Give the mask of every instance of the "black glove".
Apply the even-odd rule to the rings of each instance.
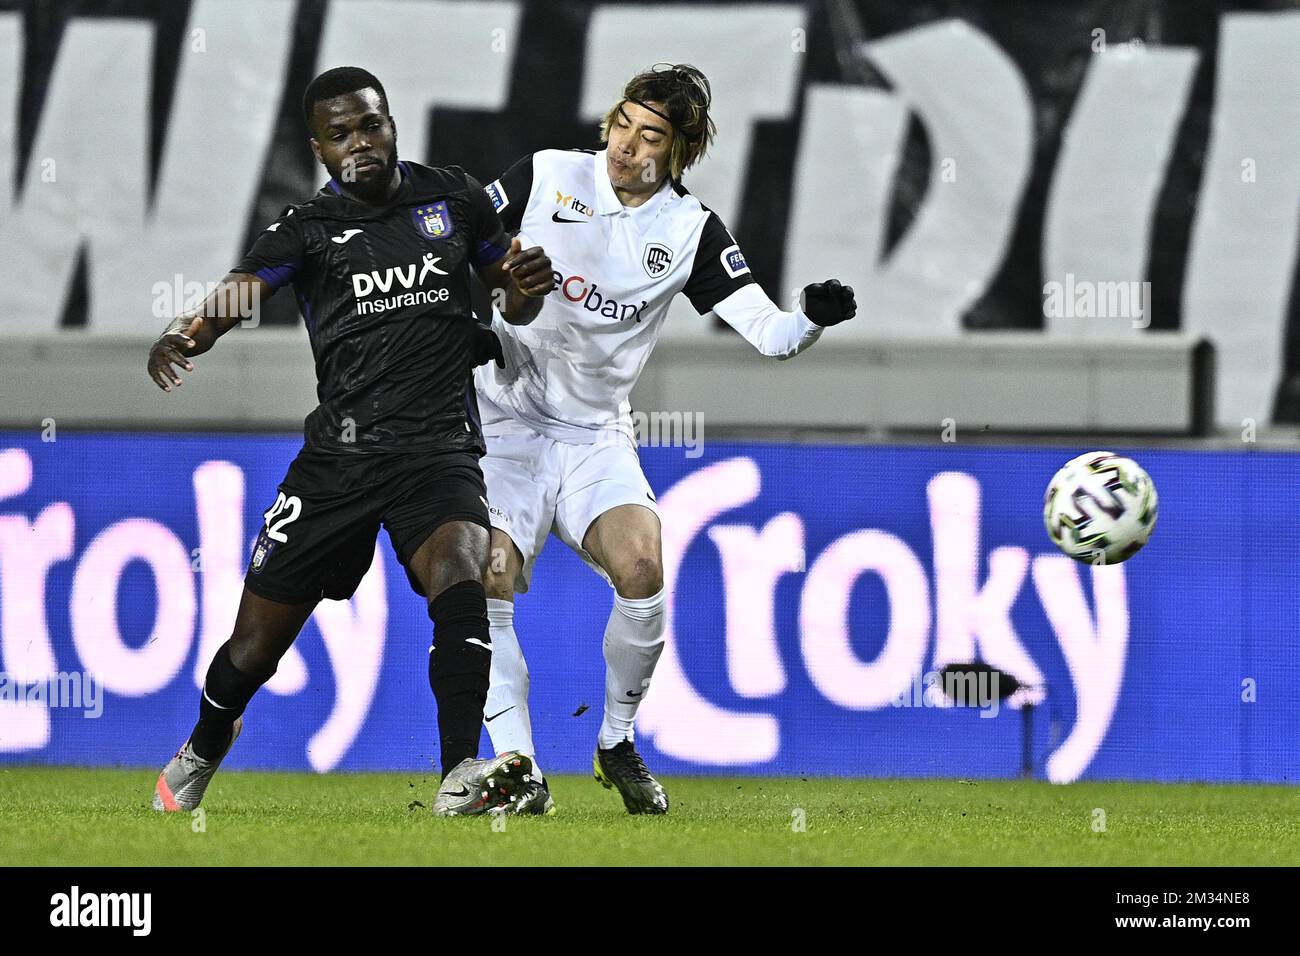
[[[486,364],[490,361],[495,361],[498,368],[505,369],[506,365],[500,340],[491,328],[476,322],[471,341],[471,356],[474,368]]]
[[[833,326],[852,318],[856,313],[856,305],[852,287],[842,285],[838,280],[831,279],[821,283],[812,283],[803,289],[803,311],[810,321],[821,327]]]

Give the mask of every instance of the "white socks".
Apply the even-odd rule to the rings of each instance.
[[[616,595],[603,640],[606,669],[605,710],[599,736],[599,747],[607,750],[625,739],[634,739],[633,721],[663,647],[665,623],[665,592],[643,599],[627,599]],[[517,750],[531,756],[535,755],[528,705],[529,672],[513,626],[514,604],[509,601],[488,598],[487,608],[492,647],[490,683],[483,717],[496,753]]]
[[[614,606],[607,624],[603,645],[606,669],[605,711],[599,737],[599,747],[609,749],[625,739],[632,739],[634,717],[647,688],[664,644],[665,616],[665,592],[661,589],[658,594],[642,599],[627,599],[615,594]],[[495,643],[496,631],[494,627],[492,634]],[[489,616],[491,620],[491,604],[489,600]]]
[[[484,718],[495,752],[520,751],[531,756],[535,754],[528,707],[529,677],[526,663],[514,629],[514,604],[509,601],[489,598],[486,603],[492,647],[490,685],[485,704]]]

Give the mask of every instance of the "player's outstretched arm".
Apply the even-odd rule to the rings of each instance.
[[[148,359],[148,375],[161,389],[168,392],[182,384],[176,366],[190,372],[194,368],[191,359],[211,349],[219,337],[252,314],[264,296],[274,291],[264,280],[254,275],[230,272],[198,307],[175,317],[152,345]]]
[[[507,255],[495,263],[479,268],[480,276],[491,292],[494,304],[508,323],[515,325],[526,325],[533,321],[540,311],[543,299],[554,287],[554,278],[551,261],[540,245],[524,248],[517,237],[512,239]]]
[[[852,289],[834,280],[809,285],[802,290],[801,305],[788,312],[780,309],[756,283],[743,253],[716,213],[710,212],[703,224],[690,274],[682,291],[701,315],[712,312],[734,328],[763,355],[783,360],[798,354],[817,342],[825,328],[852,318],[856,311]]]
[[[851,287],[842,286],[836,279],[804,287],[801,307],[789,312],[779,309],[756,283],[747,284],[712,306],[712,311],[734,328],[762,354],[782,360],[789,359],[805,350],[818,341],[825,328],[848,320],[856,314],[856,306]]]

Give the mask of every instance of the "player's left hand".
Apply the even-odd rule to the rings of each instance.
[[[856,304],[852,287],[842,285],[838,280],[830,279],[820,283],[812,283],[803,289],[803,311],[810,321],[819,326],[826,327],[839,324],[852,318],[856,313]]]
[[[536,245],[523,250],[517,237],[512,239],[510,249],[501,266],[510,275],[518,291],[525,296],[534,297],[544,296],[554,288],[554,279],[551,262],[542,247]]]
[[[500,339],[491,328],[475,322],[475,327],[471,344],[471,351],[473,368],[494,361],[498,368],[505,369],[505,360]]]
[[[162,390],[170,392],[173,386],[179,387],[183,382],[174,366],[178,366],[189,372],[195,368],[188,355],[200,354],[194,337],[205,323],[203,316],[187,314],[174,319],[152,345],[149,353],[147,366],[149,376]]]

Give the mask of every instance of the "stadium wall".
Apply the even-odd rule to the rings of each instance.
[[[1045,341],[1031,332],[980,335],[976,341],[943,345],[923,340],[896,339],[873,344],[829,340],[787,362],[768,358],[732,336],[688,344],[672,340],[659,343],[631,395],[633,408],[646,415],[688,416],[711,427],[784,427],[851,429],[878,434],[900,431],[1027,432],[1201,435],[1211,431],[1215,357],[1209,344],[1172,333],[1146,337],[1121,350],[1089,338]],[[5,337],[0,352],[0,427],[21,430],[88,428],[297,431],[317,402],[315,368],[303,329],[256,328],[233,331],[183,375],[184,386],[164,395],[145,373],[146,342],[128,337],[88,337],[65,333]]]
[[[644,447],[642,458],[664,515],[666,572],[671,596],[668,647],[640,714],[638,741],[654,767],[672,773],[994,778],[1029,772],[1039,778],[1290,782],[1300,774],[1299,560],[1293,544],[1300,532],[1300,456],[1284,451],[1137,450],[1160,490],[1162,516],[1148,548],[1123,566],[1083,567],[1053,551],[1043,531],[1039,503],[1049,476],[1077,447],[821,446],[713,441],[688,447]],[[231,628],[251,539],[300,440],[286,435],[0,434],[0,762],[155,767],[189,732],[205,665]],[[428,771],[437,731],[425,673],[430,624],[383,537],[370,572],[350,602],[324,602],[255,704],[230,766],[267,769]],[[517,625],[532,670],[532,708],[543,767],[584,773],[599,723],[604,681],[600,641],[611,598],[608,587],[554,540],[538,561],[533,590],[519,601]],[[985,661],[1025,686],[1016,698],[976,708],[946,706],[928,674],[971,660]]]

